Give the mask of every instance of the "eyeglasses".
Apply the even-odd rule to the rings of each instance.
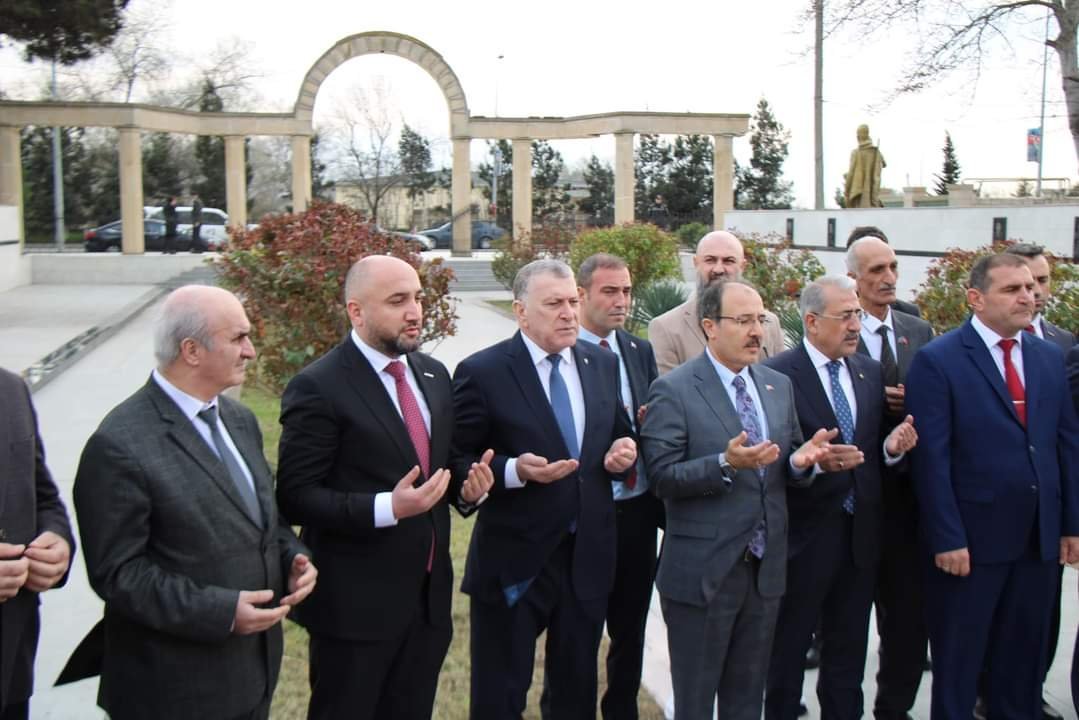
[[[745,327],[756,322],[763,327],[769,325],[770,319],[767,315],[762,314],[760,315],[745,315],[737,317],[729,316],[718,316],[716,320],[729,320],[734,322],[741,327]]]
[[[820,317],[839,321],[845,324],[850,323],[852,319],[856,318],[861,319],[861,310],[848,310],[838,315],[831,315],[823,313],[810,313]]]

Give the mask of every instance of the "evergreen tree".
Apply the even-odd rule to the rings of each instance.
[[[122,27],[124,10],[129,0],[5,0],[0,6],[0,35],[24,44],[24,55],[26,59],[54,60],[64,66],[89,58],[109,45]]]
[[[658,135],[650,134],[640,134],[634,156],[635,174],[635,217],[646,218],[657,195],[663,195],[667,179],[667,172],[671,159],[671,150],[668,144],[660,139]]]
[[[117,151],[117,134],[115,130],[108,129],[101,140],[88,150],[88,162],[90,169],[90,185],[86,194],[86,223],[91,226],[98,226],[120,218],[120,196],[119,163]]]
[[[949,132],[945,132],[945,143],[942,149],[943,156],[942,173],[934,175],[937,180],[935,187],[935,193],[939,196],[948,195],[947,185],[952,184],[956,184],[960,182],[960,166],[956,156],[955,149]]]
[[[509,140],[502,139],[497,141],[497,145],[501,153],[500,167],[501,171],[498,176],[498,201],[496,211],[496,224],[501,228],[512,228],[512,145]],[[496,144],[488,142],[488,147],[492,158],[490,163],[481,163],[478,170],[479,178],[487,183],[483,191],[484,197],[491,201],[492,193],[492,181],[494,177],[494,151]]]
[[[748,209],[788,209],[793,199],[791,181],[782,181],[782,167],[787,157],[790,134],[775,117],[766,99],[761,98],[752,120],[750,141],[752,152],[749,168],[741,167],[737,171],[735,196],[742,203],[736,207]]]
[[[588,188],[589,196],[580,201],[580,209],[589,215],[589,223],[598,226],[608,226],[613,224],[614,208],[614,174],[610,164],[602,163],[594,153],[590,158],[584,172],[584,180]]]
[[[25,235],[32,242],[52,242],[54,229],[54,200],[52,127],[25,127],[21,133],[21,149],[23,173],[23,212]],[[90,164],[82,141],[84,132],[83,128],[63,128],[61,134],[61,152],[63,160],[64,207],[65,225],[69,228],[81,227],[87,220],[83,199],[90,184]]]
[[[147,205],[161,205],[170,196],[179,196],[183,191],[173,138],[169,133],[152,133],[143,152],[143,194]]]
[[[335,184],[332,180],[327,179],[326,175],[327,165],[321,158],[319,152],[320,135],[317,131],[310,139],[310,169],[312,186],[311,190],[313,199],[329,200]]]
[[[560,186],[559,182],[564,170],[564,162],[560,153],[545,140],[534,140],[532,144],[532,209],[534,217],[543,218],[551,214],[569,211],[573,208],[568,191],[569,187],[568,183]]]
[[[226,192],[224,142],[221,137],[200,135],[195,141],[195,153],[198,169],[198,177],[192,184],[193,191],[199,194],[204,206],[224,209],[226,205]],[[198,105],[200,112],[222,112],[223,102],[210,78],[205,77]]]
[[[1027,178],[1022,178],[1018,185],[1014,197],[1021,198],[1031,197],[1033,194],[1030,182]]]
[[[672,230],[683,223],[709,220],[712,212],[714,183],[714,154],[711,139],[704,135],[677,136],[670,151],[671,161],[667,171],[667,179],[662,191],[668,210],[672,218]]]
[[[410,199],[415,200],[421,197],[434,187],[435,181],[434,175],[431,171],[432,164],[429,141],[423,136],[409,127],[406,122],[401,132],[398,145],[398,153],[400,160],[401,170],[405,176],[404,182]]]

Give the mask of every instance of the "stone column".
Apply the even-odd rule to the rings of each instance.
[[[24,241],[22,181],[20,128],[11,126],[0,126],[0,205],[15,206],[17,212],[16,237],[10,238],[0,237],[0,240],[18,240],[21,246]]]
[[[311,202],[312,186],[310,154],[310,137],[301,135],[296,135],[291,137],[292,157],[292,204],[293,212],[303,212]]]
[[[143,217],[144,211],[141,147],[141,131],[137,128],[119,128],[119,168],[122,239],[122,253],[127,254],[142,254],[145,250]]]
[[[724,216],[727,211],[733,210],[734,206],[733,197],[733,174],[732,135],[714,135],[714,186],[713,209],[713,225],[715,230],[725,229]]]
[[[513,165],[512,200],[513,238],[519,238],[529,236],[532,228],[532,151],[530,138],[512,139]]]
[[[226,209],[229,219],[229,226],[243,228],[247,225],[246,182],[244,136],[226,136],[224,140],[226,185]]]
[[[451,186],[451,208],[453,221],[452,230],[452,256],[471,256],[471,184],[470,149],[471,137],[452,139],[453,158]]]
[[[635,204],[634,133],[615,133],[614,197],[614,224],[633,223],[635,214]]]

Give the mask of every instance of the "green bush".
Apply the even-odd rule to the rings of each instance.
[[[518,238],[504,238],[495,242],[496,251],[491,264],[492,275],[508,290],[512,290],[513,282],[520,268],[532,261],[543,258],[566,260],[575,237],[575,231],[570,227],[554,225],[548,227],[538,228],[528,233],[521,233]]]
[[[688,292],[681,283],[669,280],[652,283],[641,288],[635,288],[633,296],[633,308],[629,323],[632,328],[647,326],[652,319],[682,304],[688,296]]]
[[[597,253],[608,253],[620,257],[627,263],[635,288],[642,288],[664,279],[681,279],[681,273],[677,241],[674,236],[651,224],[626,224],[618,226],[587,230],[581,233],[570,248],[569,262],[575,273],[585,258]]]
[[[242,300],[252,324],[252,338],[260,355],[255,369],[260,380],[273,390],[281,390],[294,374],[341,341],[350,328],[343,301],[343,284],[349,267],[358,259],[373,254],[397,256],[417,268],[423,290],[424,324],[422,338],[426,342],[455,334],[457,316],[448,289],[454,273],[439,260],[424,261],[399,237],[378,234],[359,212],[340,204],[315,202],[306,212],[265,217],[256,229],[233,231],[228,248],[217,262],[223,285],[237,293]]]
[[[919,287],[916,300],[924,318],[931,323],[938,334],[956,328],[968,318],[970,313],[965,296],[971,267],[982,256],[1002,252],[1019,240],[1010,240],[980,247],[974,250],[949,249],[945,255],[934,260],[928,267],[925,280]],[[1079,264],[1046,253],[1052,269],[1053,296],[1045,309],[1045,317],[1051,322],[1074,332],[1079,329]]]
[[[702,237],[712,230],[711,226],[698,222],[692,222],[681,225],[675,232],[677,238],[681,247],[691,250],[695,250],[697,244]]]
[[[742,242],[747,262],[743,277],[758,288],[765,307],[778,314],[782,309],[796,306],[802,289],[810,282],[824,275],[826,269],[810,250],[794,249],[789,241],[776,234],[761,236],[755,233],[747,235],[736,233]]]

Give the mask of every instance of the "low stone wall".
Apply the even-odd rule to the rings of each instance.
[[[189,254],[163,255],[156,253],[144,255],[124,255],[117,253],[73,253],[55,254],[44,253],[27,255],[23,258],[30,261],[30,281],[34,284],[69,284],[90,285],[97,284],[120,285],[134,284],[141,285],[154,285],[164,283],[180,274],[203,266],[213,254]]]

